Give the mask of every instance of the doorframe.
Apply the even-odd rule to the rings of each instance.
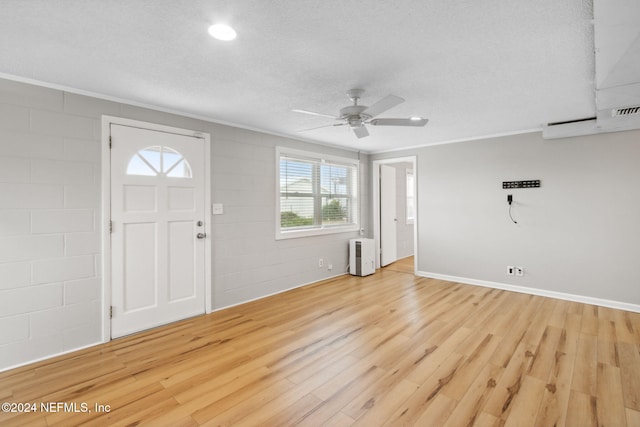
[[[408,156],[404,157],[376,160],[372,161],[372,199],[373,221],[373,233],[375,245],[375,256],[376,268],[380,268],[380,227],[381,223],[380,218],[380,165],[384,164],[411,163],[414,171],[414,197],[415,203],[414,238],[414,274],[417,270],[418,255],[418,246],[417,242],[419,217],[418,212],[418,189],[417,156]]]
[[[211,185],[211,138],[209,133],[202,132],[118,117],[103,115],[101,133],[101,178],[102,182],[101,189],[101,227],[102,253],[101,257],[102,271],[102,343],[112,340],[111,335],[110,309],[112,301],[112,278],[111,274],[112,262],[110,229],[111,207],[111,172],[110,137],[110,125],[114,124],[155,131],[164,132],[193,137],[202,138],[204,142],[205,167],[204,174],[205,232],[207,236],[212,236]],[[207,238],[204,243],[205,258],[204,267],[205,314],[212,313],[212,238]]]

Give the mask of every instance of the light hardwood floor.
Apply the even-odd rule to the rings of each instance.
[[[0,425],[147,425],[338,426],[500,426],[640,426],[640,314],[529,295],[417,277],[412,274],[386,268],[369,277],[340,277],[239,306],[113,341],[109,343],[0,374],[0,401],[27,403],[63,402],[93,411],[85,413],[65,411],[22,414],[0,413]],[[110,405],[110,412],[95,412],[95,404]]]
[[[388,270],[414,274],[414,256],[409,256],[411,257],[406,257],[396,261],[389,265],[384,267],[384,270]]]

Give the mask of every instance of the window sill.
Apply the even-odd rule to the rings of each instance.
[[[284,231],[277,230],[275,240],[281,240],[306,237],[324,235],[344,233],[358,231],[359,229],[359,225],[355,224],[351,225],[342,227],[333,227],[321,228],[307,229]]]

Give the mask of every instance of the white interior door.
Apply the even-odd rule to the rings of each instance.
[[[383,267],[397,260],[397,238],[396,189],[396,169],[392,167],[384,165],[380,165],[380,264]]]
[[[111,124],[111,192],[112,302],[111,337],[118,337],[203,313],[205,312],[204,286],[205,274],[204,222],[205,160],[203,139],[189,136]]]

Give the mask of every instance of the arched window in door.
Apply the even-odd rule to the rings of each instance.
[[[129,161],[127,171],[127,175],[150,176],[158,176],[160,175],[172,178],[192,178],[192,173],[191,168],[188,162],[181,153],[167,146],[150,146],[138,151]]]

